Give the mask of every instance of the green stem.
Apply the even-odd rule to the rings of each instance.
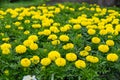
[[[78,76],[78,80],[81,80],[81,78],[82,77]]]
[[[51,75],[51,80],[54,80],[54,74]]]

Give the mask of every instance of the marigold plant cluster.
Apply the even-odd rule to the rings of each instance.
[[[14,8],[16,9],[9,8],[5,10],[0,9],[0,80],[16,80],[14,79],[21,80],[26,75],[30,75],[34,76],[35,74],[37,80],[48,80],[54,77],[55,80],[114,80],[120,78],[120,77],[116,78],[120,73],[120,45],[120,15],[119,11],[109,8],[101,7],[95,4],[91,4],[89,5],[84,3],[75,5],[71,3],[65,4],[57,4],[52,6],[43,4],[44,5],[37,6]]]

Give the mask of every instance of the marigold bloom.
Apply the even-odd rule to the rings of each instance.
[[[66,60],[63,58],[58,58],[55,60],[55,64],[58,66],[65,66],[66,64]]]
[[[35,43],[31,43],[33,44],[30,44],[29,48],[32,50],[37,50],[38,49],[38,45]]]
[[[77,55],[74,53],[67,53],[66,55],[66,59],[69,61],[75,61],[77,59]]]
[[[75,66],[80,69],[83,68],[87,67],[86,66],[86,65],[85,61],[81,60],[77,60],[75,63]]]
[[[10,53],[10,49],[6,48],[2,50],[2,54],[9,54]]]
[[[49,29],[45,29],[43,32],[43,34],[47,36],[51,34],[51,31]]]
[[[9,74],[9,70],[5,70],[4,73],[4,74],[8,76]]]
[[[32,35],[28,37],[28,40],[33,40],[31,41],[36,42],[38,40],[38,36],[36,35]]]
[[[21,59],[21,62],[20,62],[23,67],[29,67],[31,65],[31,61],[27,58],[25,58]]]
[[[99,34],[102,35],[106,35],[107,33],[107,31],[103,29],[101,30],[100,30]]]
[[[118,56],[118,55],[114,53],[111,53],[107,55],[107,60],[113,62],[117,61],[119,57]]]
[[[25,20],[24,23],[26,24],[30,23],[30,20]]]
[[[9,36],[8,38],[1,38],[3,39],[1,40],[6,42],[10,40]]]
[[[91,51],[91,47],[89,46],[87,46],[83,49],[86,51]]]
[[[51,45],[56,45],[60,44],[60,41],[59,40],[55,40],[51,42],[53,44]]]
[[[108,46],[114,46],[114,41],[112,40],[107,40],[106,43]]]
[[[96,32],[96,30],[92,29],[88,29],[87,33],[90,35],[94,35]]]
[[[98,44],[98,42],[99,44],[101,40],[99,39],[101,38],[95,37],[92,38],[92,43]]]
[[[51,58],[49,59],[54,60],[61,57],[59,52],[57,51],[52,51],[48,53],[48,58]]]
[[[52,34],[48,36],[48,39],[55,40],[57,39],[57,35],[53,34]]]
[[[23,32],[25,33],[23,34],[27,34],[26,35],[30,33],[31,32],[27,30]]]
[[[5,28],[7,29],[11,28],[11,25],[6,25]]]
[[[81,25],[79,24],[77,24],[73,26],[74,27],[72,28],[76,30],[81,28]]]
[[[45,58],[41,59],[41,62],[40,62],[43,66],[47,66],[51,63],[51,59],[49,58]]]
[[[36,55],[32,57],[31,61],[35,64],[39,63],[40,59],[38,55],[37,57]]]
[[[15,49],[16,53],[17,53],[21,54],[26,52],[27,48],[23,45],[18,45],[18,47],[17,45]]]
[[[10,49],[11,48],[11,44],[7,43],[3,43],[0,47],[2,50],[6,49]]]
[[[60,30],[55,26],[51,26],[50,29],[50,31],[56,33],[60,32]]]
[[[66,35],[62,35],[58,38],[62,41],[66,41],[64,42],[69,41],[69,37]]]
[[[40,28],[42,26],[39,24],[32,24],[32,28]]]
[[[25,28],[21,26],[20,27],[19,25],[18,30],[23,30]]]
[[[20,26],[21,24],[21,22],[15,22],[14,25],[16,26]]]
[[[65,32],[69,30],[65,27],[60,27],[61,32]]]
[[[120,32],[120,24],[119,24],[115,26],[115,30],[119,32]]]
[[[86,58],[86,60],[92,63],[97,63],[99,60],[97,57],[88,55]]]
[[[90,53],[84,50],[82,52],[81,50],[79,54],[82,56],[86,56]]]
[[[63,49],[65,49],[65,50],[74,48],[74,44],[72,43],[68,43],[65,45],[63,45]]]
[[[99,45],[98,48],[98,50],[104,53],[108,52],[109,50],[109,49],[108,45]]]
[[[32,40],[25,40],[23,43],[24,45],[28,47],[29,46],[34,43]]]

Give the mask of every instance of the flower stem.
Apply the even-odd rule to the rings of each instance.
[[[54,74],[51,75],[51,80],[54,80]]]
[[[78,80],[81,80],[81,78],[82,77],[78,76]]]

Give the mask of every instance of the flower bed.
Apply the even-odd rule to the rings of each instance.
[[[39,80],[77,80],[113,80],[120,79],[119,75],[120,71],[120,63],[119,65],[120,59],[119,60],[120,52],[120,36],[119,34],[120,30],[120,26],[119,21],[120,15],[118,11],[112,9],[102,8],[96,4],[90,5],[84,3],[75,5],[71,3],[64,4],[57,4],[53,6],[47,6],[44,4],[38,7],[33,6],[26,8],[22,7],[13,9],[9,8],[6,10],[0,10],[0,74],[0,80],[24,80],[28,79]]]

